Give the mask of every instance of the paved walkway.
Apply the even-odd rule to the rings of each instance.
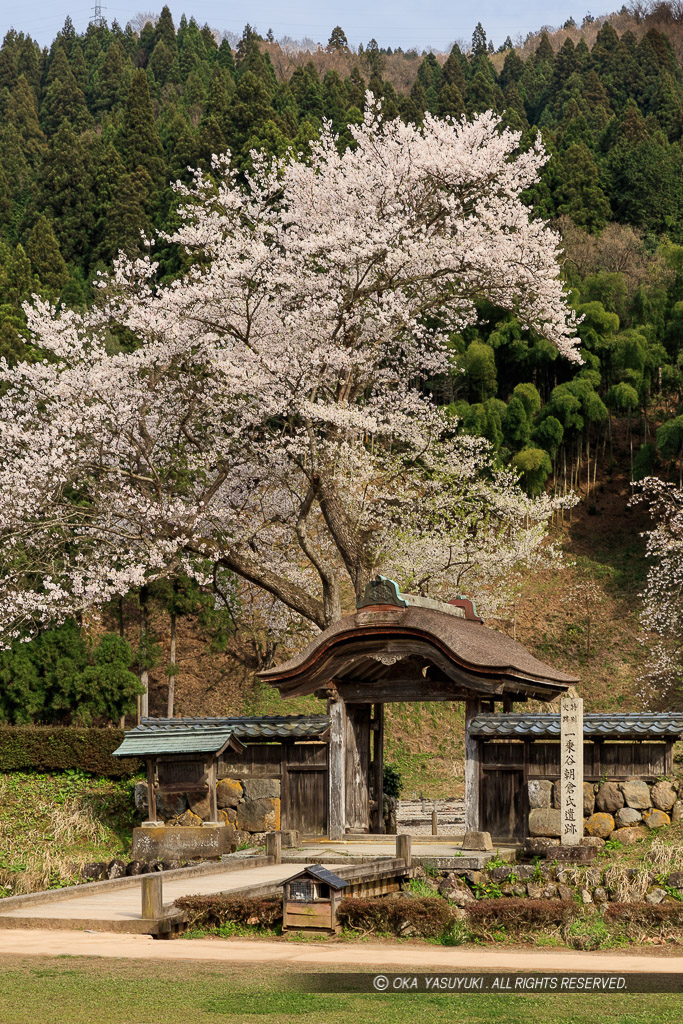
[[[465,808],[463,799],[442,799],[432,800],[414,799],[399,799],[397,809],[397,832],[409,832],[412,836],[431,835],[432,831],[432,811],[436,809],[438,817],[438,835],[455,835],[462,836],[465,832]]]
[[[651,952],[587,953],[567,950],[533,951],[474,947],[444,948],[414,944],[353,943],[336,941],[324,943],[231,939],[208,939],[160,941],[147,936],[36,930],[11,932],[0,930],[0,956],[86,956],[174,961],[213,961],[235,963],[279,963],[293,965],[314,965],[331,968],[342,965],[371,969],[380,967],[411,971],[470,970],[683,973],[683,956],[667,956],[661,948]]]
[[[307,840],[294,849],[283,851],[283,858],[294,860],[301,858],[309,862],[316,860],[329,864],[342,863],[347,857],[350,861],[396,856],[396,836],[351,836],[339,841],[320,840]],[[412,858],[415,864],[432,864],[441,868],[458,870],[482,869],[496,854],[504,859],[514,860],[516,850],[512,847],[497,846],[494,852],[486,852],[463,850],[461,837],[457,839],[446,836],[413,835],[411,844]]]
[[[121,921],[141,918],[141,887],[137,886],[80,896],[73,894],[75,889],[65,890],[64,899],[43,903],[37,902],[8,911],[0,911],[0,917],[35,918],[58,920]],[[233,871],[223,871],[219,869],[214,873],[186,878],[163,880],[163,902],[168,905],[181,896],[241,891],[263,886],[276,886],[305,865],[287,863],[278,865],[268,865]]]
[[[352,838],[336,841],[306,841],[291,851],[294,856],[300,853],[321,855],[337,853],[351,857],[396,857],[396,837],[378,838],[369,836],[365,838]],[[412,838],[411,849],[413,854],[422,857],[456,857],[462,854],[462,843],[438,838],[431,839],[426,837]]]

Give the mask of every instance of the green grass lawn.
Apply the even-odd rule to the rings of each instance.
[[[668,994],[639,994],[617,995],[573,994],[571,998],[551,995],[405,995],[306,993],[292,990],[292,971],[279,965],[224,965],[180,962],[122,961],[93,958],[0,957],[0,1024],[207,1024],[226,1020],[233,1024],[248,1024],[261,1017],[277,1024],[327,1024],[331,1021],[342,1021],[346,1024],[404,1024],[488,1024],[493,1021],[505,1024],[570,1024],[679,1024],[683,1007],[683,996]]]

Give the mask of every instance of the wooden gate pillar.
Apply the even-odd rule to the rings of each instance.
[[[465,825],[466,831],[479,831],[480,774],[479,755],[479,744],[476,738],[470,734],[470,721],[480,712],[480,701],[476,699],[467,699],[465,703]]]
[[[373,744],[372,752],[373,786],[375,797],[375,805],[372,818],[373,826],[372,831],[380,834],[384,834],[384,815],[383,806],[384,802],[383,783],[383,756],[384,734],[384,706],[381,702],[374,705],[374,716],[372,720]]]
[[[346,820],[346,711],[344,699],[338,698],[331,698],[328,704],[328,711],[330,718],[329,764],[329,806],[328,810],[329,838],[335,841],[345,836]]]

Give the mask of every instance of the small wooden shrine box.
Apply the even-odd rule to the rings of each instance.
[[[343,892],[349,883],[319,864],[309,866],[292,876],[283,883],[283,932],[289,930],[325,932],[332,933],[339,931],[341,926],[337,922],[337,910],[343,896]]]

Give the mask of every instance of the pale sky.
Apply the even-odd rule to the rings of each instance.
[[[592,11],[587,0],[482,0],[474,5],[448,3],[443,0],[344,0],[290,0],[285,4],[271,0],[190,0],[186,3],[169,2],[176,24],[182,12],[195,17],[200,26],[207,22],[212,28],[240,33],[247,21],[263,34],[271,27],[277,39],[285,35],[297,39],[308,37],[325,44],[334,26],[341,24],[352,46],[375,37],[380,46],[444,49],[455,40],[469,41],[477,21],[481,22],[497,48],[509,33],[513,40],[545,25],[558,27],[571,16],[580,24],[588,10],[596,16],[619,6],[618,2]],[[42,45],[49,45],[69,13],[77,31],[84,31],[94,9],[80,0],[71,5],[63,0],[33,0],[26,9],[7,0],[0,0],[0,38],[12,27],[30,35]],[[109,23],[115,19],[123,26],[140,11],[159,11],[164,3],[135,5],[132,0],[112,0],[111,4],[102,3],[102,13]]]

